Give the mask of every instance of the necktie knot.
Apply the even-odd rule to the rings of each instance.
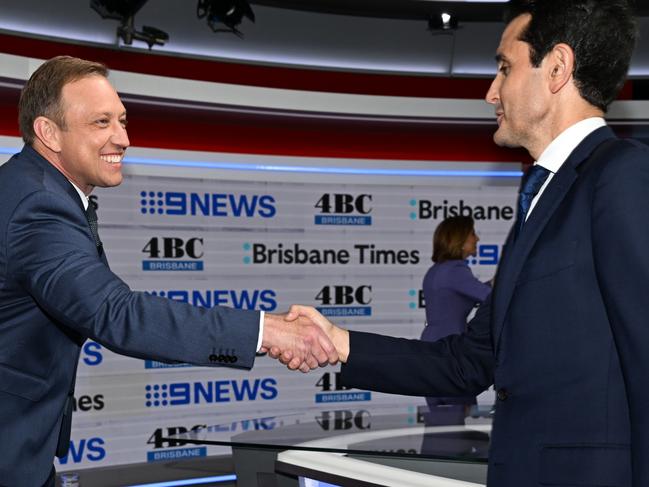
[[[539,165],[534,165],[527,173],[521,189],[521,194],[525,194],[535,196],[543,185],[550,172],[549,170]]]
[[[528,211],[534,198],[547,179],[550,173],[549,170],[539,165],[535,165],[530,168],[528,172],[524,177],[518,200],[518,215],[517,234],[519,234],[525,222]]]
[[[103,246],[98,234],[98,219],[96,211],[93,204],[89,201],[88,207],[85,212],[86,218],[88,222],[93,238],[99,254],[101,255],[103,250]]]

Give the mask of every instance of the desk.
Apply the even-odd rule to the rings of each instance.
[[[294,414],[247,417],[236,421],[249,426],[250,431],[228,435],[228,425],[217,424],[172,437],[191,444],[232,446],[238,487],[289,487],[319,485],[308,479],[313,479],[338,486],[373,486],[480,487],[486,482],[487,455],[491,425],[489,414],[474,408],[474,417],[469,416],[462,425],[448,424],[446,410],[442,407],[431,414],[425,406],[378,406],[364,405],[357,409],[310,409]]]

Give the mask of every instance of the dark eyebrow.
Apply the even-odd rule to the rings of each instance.
[[[506,61],[507,61],[506,55],[505,57],[502,53],[497,53],[495,57],[496,62],[499,63]]]
[[[113,113],[108,111],[104,112],[98,112],[93,115],[96,117],[107,117],[109,118],[113,116]],[[126,115],[126,111],[124,111],[116,115],[118,118],[125,117]]]

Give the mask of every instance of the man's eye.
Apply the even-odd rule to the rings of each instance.
[[[509,72],[509,66],[505,65],[501,65],[498,70],[498,71],[504,75],[507,75]]]

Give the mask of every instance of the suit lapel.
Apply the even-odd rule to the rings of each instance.
[[[25,145],[22,151],[27,160],[31,161],[44,169],[44,170],[60,188],[66,194],[76,203],[85,218],[85,208],[77,191],[69,180],[62,173],[46,160],[34,149],[30,145]],[[105,251],[100,254],[100,260],[108,267],[109,267]]]
[[[56,168],[46,160],[34,149],[31,146],[27,145],[23,147],[22,153],[25,155],[26,159],[40,166],[59,187],[65,193],[74,201],[85,215],[85,211],[80,197],[76,190],[67,178]]]
[[[506,250],[501,261],[494,290],[493,309],[492,321],[495,352],[499,351],[500,337],[504,327],[507,311],[515,290],[516,282],[530,252],[537,241],[546,225],[579,176],[578,168],[603,141],[614,137],[613,132],[606,126],[596,130],[584,139],[574,150],[547,186],[529,217],[516,241],[512,242],[511,232],[507,241]]]

